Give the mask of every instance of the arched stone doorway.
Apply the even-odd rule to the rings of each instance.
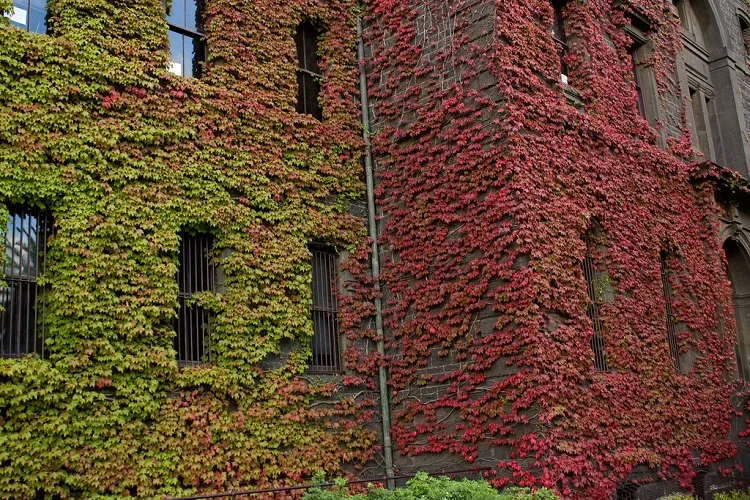
[[[740,376],[746,381],[750,380],[750,258],[742,246],[736,240],[728,239],[724,245],[728,265],[727,272],[732,285],[732,297],[737,337],[737,354]]]

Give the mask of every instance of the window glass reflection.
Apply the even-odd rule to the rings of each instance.
[[[180,76],[184,76],[183,69],[184,71],[183,42],[184,36],[171,30],[168,33],[170,42],[171,60],[170,71],[175,74]]]
[[[167,21],[169,29],[169,36],[171,59],[169,70],[174,74],[186,77],[200,77],[201,63],[205,60],[205,44],[201,33],[200,12],[196,0],[173,0],[167,15]]]
[[[11,13],[11,23],[12,25],[30,32],[41,33],[46,33],[46,0],[13,0],[13,9]]]
[[[169,9],[167,13],[167,21],[171,24],[179,26],[185,26],[185,0],[173,0]]]

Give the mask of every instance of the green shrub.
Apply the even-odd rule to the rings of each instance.
[[[746,490],[748,491],[743,491],[737,490],[730,492],[722,493],[718,493],[713,496],[713,500],[750,500],[750,489]]]
[[[350,495],[342,491],[344,484],[339,485],[330,491],[318,487],[310,489],[304,498],[306,500],[340,500],[344,499],[355,500],[556,500],[557,498],[551,491],[543,489],[533,492],[529,489],[509,488],[502,491],[497,490],[484,481],[463,479],[459,481],[452,480],[447,477],[430,477],[425,473],[419,473],[408,482],[406,488],[399,488],[392,492],[381,488],[369,488],[366,494]]]

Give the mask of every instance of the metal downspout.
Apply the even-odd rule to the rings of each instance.
[[[370,135],[369,105],[368,100],[364,47],[361,16],[357,15],[358,58],[361,64],[360,71],[360,90],[361,116],[365,146],[365,164],[368,216],[368,230],[371,241],[371,270],[375,285],[376,297],[374,301],[378,353],[383,357],[385,356],[384,335],[380,279],[380,270],[378,236],[375,212],[376,208],[374,190],[374,177]],[[382,365],[378,368],[385,468],[388,488],[394,490],[393,454],[391,436],[391,425],[390,404],[387,385],[387,372],[386,367]]]

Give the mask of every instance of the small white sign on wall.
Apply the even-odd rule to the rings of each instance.
[[[182,65],[179,63],[172,61],[171,62],[169,66],[169,71],[174,74],[180,76],[182,76]]]
[[[14,7],[12,11],[11,10],[11,14],[10,21],[25,26],[27,26],[28,13],[27,10],[22,9],[18,7]]]

